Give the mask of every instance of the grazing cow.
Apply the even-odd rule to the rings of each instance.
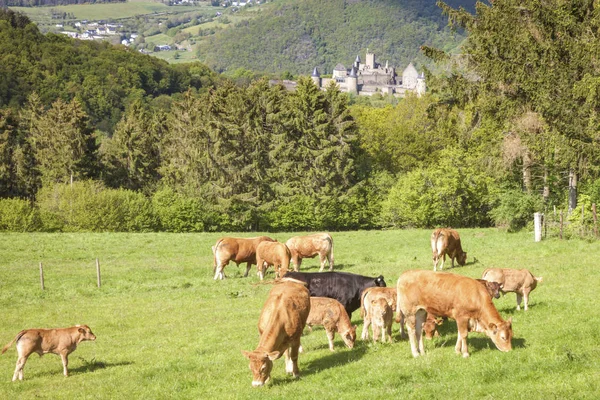
[[[423,330],[425,334],[426,339],[430,340],[434,337],[439,337],[439,333],[436,328],[444,322],[443,318],[437,317],[429,313],[428,312],[426,320],[423,326]],[[500,298],[500,285],[496,282],[490,282],[480,279],[475,279],[485,287],[489,294],[491,298]],[[469,331],[476,331],[482,333],[486,331],[479,328],[477,322],[473,320],[469,320]]]
[[[73,327],[53,329],[30,329],[24,330],[18,333],[15,338],[2,349],[3,355],[13,343],[16,342],[18,357],[15,370],[12,381],[18,380],[23,380],[24,376],[23,371],[24,366],[28,358],[32,353],[36,353],[40,356],[49,353],[57,354],[61,356],[64,376],[68,376],[68,355],[74,351],[80,342],[88,340],[95,340],[96,337],[87,325],[77,325]]]
[[[241,238],[225,237],[218,240],[212,248],[214,256],[214,279],[224,279],[225,276],[223,271],[225,266],[231,261],[235,262],[238,267],[240,263],[247,262],[247,267],[244,276],[247,277],[252,265],[256,263],[256,248],[260,242],[265,241],[274,242],[275,240],[266,236],[260,236],[251,238]]]
[[[371,318],[367,308],[368,303],[379,298],[385,299],[391,308],[393,312],[396,312],[396,303],[397,299],[396,288],[392,287],[391,288],[385,287],[371,287],[364,290],[361,297],[361,316],[363,319],[363,328],[361,338],[363,340],[369,340],[369,332],[368,330],[371,323]],[[403,321],[398,321],[400,324],[400,329],[401,337],[406,337]]]
[[[497,282],[500,286],[500,291],[504,294],[508,292],[516,292],[517,310],[520,310],[521,300],[524,299],[524,309],[528,311],[528,302],[530,292],[535,289],[538,283],[542,282],[543,278],[533,276],[529,270],[525,269],[518,270],[514,269],[507,269],[492,268],[484,270],[482,277],[483,280]]]
[[[342,272],[307,273],[290,271],[283,276],[290,277],[307,283],[311,296],[316,297],[328,297],[338,300],[344,307],[350,318],[352,317],[352,312],[360,308],[361,294],[365,288],[377,286],[385,287],[386,284],[382,275],[375,278],[354,274]]]
[[[385,299],[381,297],[370,301],[367,305],[369,315],[372,328],[373,337],[373,341],[376,342],[379,336],[381,338],[381,342],[385,344],[386,335],[387,333],[388,340],[391,344],[392,340],[391,334],[392,332],[393,310]]]
[[[454,267],[454,259],[456,258],[458,264],[462,266],[466,264],[467,253],[462,250],[460,238],[458,232],[452,229],[446,228],[438,228],[431,234],[431,245],[433,257],[434,271],[436,271],[439,260],[442,259],[442,264],[439,270],[442,270],[445,262],[446,256],[447,254],[449,256],[452,262],[452,267]]]
[[[256,256],[258,271],[258,275],[262,281],[269,265],[273,265],[276,277],[280,277],[288,271],[291,257],[289,250],[285,244],[279,242],[261,241],[256,248]]]
[[[323,297],[310,297],[311,306],[309,315],[306,324],[310,327],[317,325],[321,325],[325,328],[329,343],[329,349],[334,352],[334,339],[336,330],[340,335],[348,348],[353,348],[356,337],[356,326],[352,325],[349,317],[341,303],[334,299]]]
[[[330,271],[333,271],[334,260],[333,253],[333,240],[330,234],[326,233],[317,233],[309,235],[293,237],[287,240],[286,244],[290,250],[292,258],[291,260],[294,266],[294,271],[298,271],[302,262],[302,258],[313,258],[317,255],[319,255],[320,261],[320,272],[322,272],[324,268],[326,259],[328,262]]]
[[[473,320],[482,327],[500,351],[510,351],[512,347],[512,319],[503,320],[495,307],[489,294],[484,285],[469,277],[448,273],[412,270],[404,272],[400,277],[397,284],[397,321],[400,317],[399,312],[403,313],[407,323],[412,354],[416,357],[424,354],[422,331],[422,326],[425,321],[427,312],[437,316],[452,318],[456,320],[458,331],[458,337],[455,349],[456,353],[462,353],[463,357],[468,357],[467,338],[469,327],[469,320]]]
[[[286,372],[296,377],[300,376],[297,362],[301,336],[309,314],[311,305],[309,292],[304,283],[290,279],[284,279],[272,288],[261,312],[258,326],[260,337],[258,347],[253,351],[242,351],[243,355],[250,360],[250,366],[253,376],[252,387],[263,386],[269,379],[274,360],[279,359],[285,352],[286,364]]]

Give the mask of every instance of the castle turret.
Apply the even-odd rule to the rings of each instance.
[[[346,80],[348,93],[357,94],[358,94],[358,78],[356,70],[353,66]]]
[[[417,95],[417,96],[421,96],[426,93],[426,89],[425,76],[423,72],[417,77],[416,91]]]
[[[374,69],[375,67],[375,55],[376,54],[367,52],[366,55],[366,67],[369,69]]]
[[[402,78],[402,86],[407,89],[412,89],[412,90],[416,89],[417,81],[417,79],[419,75],[416,69],[412,63],[409,63],[408,67],[403,71]]]
[[[315,67],[311,76],[312,81],[313,81],[318,88],[321,88],[321,78],[319,73],[317,67]]]

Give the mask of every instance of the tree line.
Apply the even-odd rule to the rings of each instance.
[[[124,2],[127,0],[0,0],[0,7],[28,7],[51,6],[57,6],[77,4],[95,4],[120,2]]]
[[[106,45],[95,54],[83,43],[41,34],[17,13],[0,20],[1,27],[11,27],[13,36],[38,38],[74,57],[83,57],[90,66],[104,59],[104,79],[123,93],[107,105],[103,90],[103,79],[84,96],[77,96],[83,78],[51,58],[69,59],[59,51],[42,51],[42,64],[26,57],[29,70],[43,69],[38,86],[0,69],[0,76],[7,77],[0,120],[0,230],[209,231],[355,229],[450,226],[456,227],[501,226],[517,230],[530,223],[533,211],[568,210],[584,205],[584,222],[591,219],[591,204],[600,200],[596,114],[598,101],[595,86],[595,41],[580,39],[595,30],[594,3],[582,1],[568,6],[556,0],[539,9],[533,2],[498,0],[491,6],[478,5],[475,15],[440,4],[446,14],[469,34],[461,54],[447,54],[430,46],[423,51],[440,63],[446,74],[427,74],[429,93],[422,97],[409,96],[395,103],[377,95],[367,101],[341,93],[335,84],[321,92],[307,76],[299,79],[294,93],[261,79],[242,85],[209,73],[198,64],[174,67]],[[13,43],[2,55],[2,65],[17,65]],[[117,113],[112,124],[102,123],[98,109]],[[108,61],[123,60],[118,66],[139,73],[125,74]],[[572,230],[576,230],[580,212],[572,214]],[[509,26],[521,28],[507,40]],[[87,58],[77,54],[83,48]],[[57,83],[51,89],[45,81]]]

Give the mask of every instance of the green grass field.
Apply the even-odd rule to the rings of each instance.
[[[426,356],[413,360],[407,340],[401,340],[394,324],[394,344],[356,342],[354,349],[347,349],[336,334],[336,352],[329,352],[325,333],[320,327],[302,337],[305,351],[299,356],[300,380],[286,376],[283,358],[275,362],[269,385],[253,390],[247,361],[240,350],[253,350],[258,342],[257,321],[271,283],[259,281],[254,267],[249,278],[240,277],[244,268],[230,265],[224,269],[229,279],[215,282],[212,278],[212,246],[220,234],[0,234],[0,347],[9,342],[21,329],[88,324],[99,339],[82,343],[70,357],[70,377],[64,379],[60,359],[57,355],[31,356],[25,368],[25,381],[11,383],[16,357],[14,346],[0,357],[0,399],[46,398],[157,399],[295,398],[302,399],[410,398],[567,399],[597,398],[600,387],[600,317],[596,308],[600,278],[597,262],[600,246],[598,242],[549,240],[534,244],[532,232],[509,234],[492,229],[460,230],[464,249],[468,252],[468,265],[455,268],[452,272],[478,278],[486,267],[527,268],[545,280],[531,295],[529,312],[516,311],[514,293],[494,301],[503,318],[513,317],[513,351],[505,354],[495,349],[490,339],[480,334],[468,335],[470,358],[464,359],[454,353],[457,326],[450,320],[440,327],[440,337],[426,343]],[[383,274],[389,286],[394,285],[399,275],[407,269],[432,269],[427,230],[333,232],[337,270],[374,276]],[[101,259],[102,287],[96,288],[95,257]],[[39,262],[44,264],[46,291],[39,288]],[[317,259],[304,261],[303,271],[318,271]],[[352,317],[360,335],[363,325],[357,310]],[[272,236],[282,241],[293,235],[280,233]]]

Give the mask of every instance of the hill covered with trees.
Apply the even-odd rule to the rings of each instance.
[[[447,50],[455,49],[464,38],[461,34],[452,32],[446,28],[447,21],[433,0],[379,0],[359,1],[337,0],[324,1],[316,0],[279,1],[253,19],[242,21],[199,42],[198,47],[198,58],[219,72],[241,68],[274,73],[288,71],[294,74],[309,74],[315,66],[329,74],[337,63],[350,65],[358,54],[363,56],[367,49],[376,54],[381,61],[389,60],[390,64],[403,68],[410,62],[425,63],[429,61],[418,51],[421,45],[430,45]],[[454,1],[453,5],[472,9],[475,1]]]

